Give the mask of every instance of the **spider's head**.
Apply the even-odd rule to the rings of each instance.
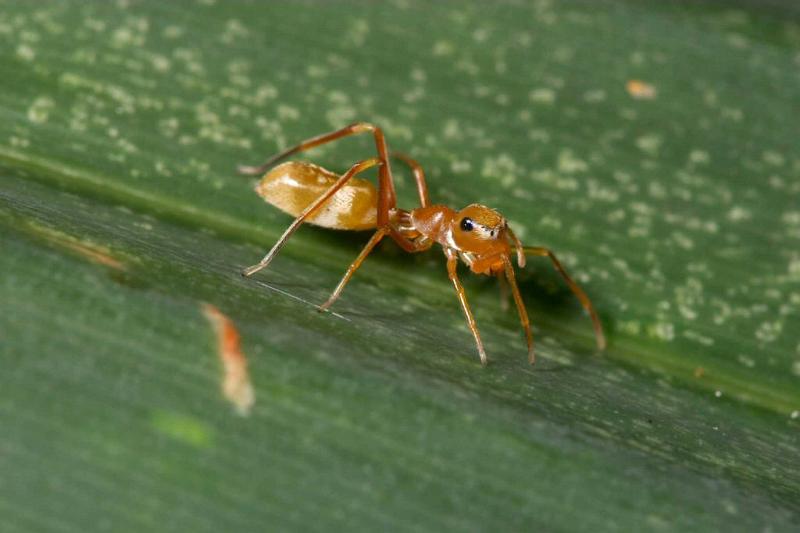
[[[471,204],[458,212],[452,222],[451,233],[455,242],[461,250],[481,254],[500,246],[507,247],[506,233],[507,229],[507,222],[505,218],[493,209],[479,204]]]

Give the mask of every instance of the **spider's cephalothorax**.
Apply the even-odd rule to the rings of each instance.
[[[517,286],[511,258],[513,246],[519,267],[524,267],[526,254],[548,257],[592,317],[598,349],[605,349],[605,340],[599,319],[588,297],[569,276],[551,251],[541,247],[524,247],[513,233],[505,218],[496,211],[480,204],[472,204],[458,211],[443,205],[429,205],[427,186],[422,168],[415,160],[401,154],[391,154],[410,166],[416,183],[420,207],[410,210],[398,209],[386,141],[380,128],[368,123],[355,123],[336,131],[309,139],[276,155],[259,167],[239,167],[241,173],[263,176],[256,190],[266,201],[297,217],[261,262],[244,270],[242,274],[249,276],[267,266],[297,228],[304,222],[337,229],[376,229],[375,233],[350,267],[330,297],[319,309],[326,309],[337,299],[352,276],[375,246],[387,235],[408,253],[428,250],[435,243],[440,244],[447,259],[447,271],[475,340],[482,364],[486,364],[487,358],[475,321],[457,273],[458,259],[464,261],[474,273],[492,275],[508,282],[526,335],[530,364],[534,362],[533,338],[526,310]],[[362,132],[372,132],[378,156],[355,163],[346,173],[339,175],[311,163],[292,162],[281,165],[264,174],[274,164],[288,156],[325,143]],[[372,167],[378,167],[378,186],[377,191],[369,182],[354,176]]]
[[[504,269],[502,257],[510,254],[509,235],[507,220],[494,210],[479,204],[472,204],[459,211],[456,211],[444,205],[436,205],[415,209],[409,213],[414,229],[426,239],[437,243],[458,255],[476,274],[496,274]]]

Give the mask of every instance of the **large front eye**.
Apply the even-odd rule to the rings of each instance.
[[[460,228],[464,231],[468,232],[473,230],[473,222],[470,218],[466,217],[461,220],[460,224]]]

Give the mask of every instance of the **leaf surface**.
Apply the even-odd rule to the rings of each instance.
[[[11,4],[0,14],[0,64],[6,79],[0,91],[0,353],[6,369],[0,378],[0,510],[11,530],[112,530],[357,529],[788,530],[798,527],[798,458],[800,257],[800,154],[797,121],[790,119],[798,97],[798,16],[791,6],[754,7],[746,1],[724,10],[707,4],[599,2],[347,6],[327,3]],[[547,263],[534,260],[519,277],[535,326],[539,364],[530,369],[516,317],[502,311],[493,280],[464,278],[492,364],[482,370],[438,252],[408,257],[388,242],[371,255],[330,314],[316,312],[368,236],[303,227],[269,269],[246,281],[239,270],[258,261],[290,221],[255,195],[248,180],[234,174],[236,163],[256,163],[293,142],[356,120],[368,120],[384,126],[391,148],[411,154],[426,167],[432,200],[459,207],[479,200],[502,211],[526,243],[553,248],[598,306],[611,344],[606,354],[593,355],[591,323]],[[237,417],[220,392],[221,368],[213,329],[201,311],[204,303],[214,304],[237,325],[256,397],[250,417]],[[319,149],[303,156],[338,172],[374,152],[366,137]],[[395,169],[404,206],[416,198],[407,171]],[[655,90],[647,97],[630,88],[634,79]]]

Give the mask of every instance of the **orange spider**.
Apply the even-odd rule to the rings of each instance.
[[[426,251],[435,243],[442,245],[447,261],[447,270],[476,343],[481,362],[485,366],[487,358],[478,329],[457,272],[459,257],[474,273],[496,276],[509,282],[526,338],[530,364],[535,362],[533,338],[527,313],[516,282],[511,256],[513,246],[519,267],[525,267],[525,255],[547,256],[592,318],[598,350],[604,350],[606,343],[600,321],[589,299],[580,287],[572,280],[554,254],[548,248],[523,246],[508,225],[506,219],[496,211],[480,204],[472,204],[458,211],[443,205],[429,205],[427,187],[423,170],[416,161],[404,155],[395,153],[391,155],[407,164],[413,172],[421,206],[409,211],[396,207],[396,196],[385,138],[380,128],[368,123],[358,122],[336,131],[308,139],[276,155],[258,167],[239,166],[239,173],[250,175],[260,175],[277,162],[293,154],[351,135],[368,132],[374,135],[378,156],[358,162],[341,176],[312,163],[292,161],[281,164],[264,174],[255,191],[268,202],[296,218],[273,247],[259,263],[244,270],[242,275],[249,276],[268,266],[289,238],[303,222],[334,229],[358,230],[377,229],[372,237],[347,270],[343,278],[320,310],[326,310],[337,300],[345,286],[370,252],[387,235],[408,252]],[[368,169],[378,166],[378,190],[370,182],[354,176]]]

